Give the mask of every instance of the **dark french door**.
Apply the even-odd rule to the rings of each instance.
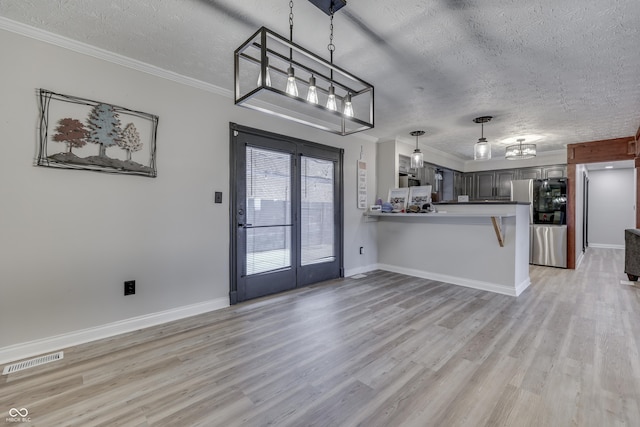
[[[230,301],[234,303],[299,287],[342,276],[343,271],[342,236],[342,150],[309,142],[231,124],[231,278]]]

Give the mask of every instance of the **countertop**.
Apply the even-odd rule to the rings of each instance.
[[[461,202],[453,201],[434,202],[433,205],[519,205],[517,204],[524,205],[530,205],[530,202],[509,201],[495,200],[482,200],[478,201]]]

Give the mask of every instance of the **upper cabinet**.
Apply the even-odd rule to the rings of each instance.
[[[510,199],[511,188],[510,184],[512,180],[527,179],[538,179],[566,177],[566,165],[555,165],[551,166],[525,168],[482,171],[463,174],[463,181],[469,184],[464,188],[471,199]]]
[[[542,167],[532,167],[530,168],[522,168],[516,169],[517,175],[517,179],[521,180],[526,179],[541,179],[543,176],[543,172]]]
[[[422,185],[432,185],[432,192],[437,193],[442,200],[454,200],[461,195],[468,195],[470,200],[478,199],[483,200],[510,200],[511,190],[511,181],[527,179],[542,179],[566,177],[567,165],[555,165],[481,171],[464,173],[444,168],[425,162],[424,167],[419,169],[410,169],[410,157],[403,155],[396,155],[398,160],[398,168],[400,173],[414,174]],[[435,181],[438,173],[444,180]]]
[[[510,184],[512,180],[516,179],[517,174],[515,169],[509,169],[507,170],[485,171],[473,173],[473,191],[470,195],[471,198],[476,199],[509,199],[510,197],[511,185]]]
[[[566,177],[566,165],[558,165],[556,166],[552,166],[544,167],[543,170],[544,176],[541,178],[561,178]]]
[[[481,172],[476,172],[474,175],[474,187],[473,198],[478,199],[489,199],[494,198],[495,190],[495,171],[483,171]]]
[[[507,170],[497,170],[495,173],[495,182],[496,192],[495,197],[499,199],[510,199],[511,195],[511,181],[517,179],[517,173],[515,169],[509,169]]]

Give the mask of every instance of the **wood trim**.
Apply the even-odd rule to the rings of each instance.
[[[580,164],[609,161],[632,160],[636,157],[637,148],[634,136],[572,144],[567,145],[567,164]]]
[[[636,215],[636,222],[635,226],[640,229],[640,211],[638,205],[640,198],[640,157],[635,157],[635,168],[636,190],[635,207]]]
[[[567,191],[568,205],[567,210],[567,268],[575,270],[575,249],[576,245],[575,238],[575,207],[576,199],[575,195],[576,185],[576,165],[590,163],[625,160],[635,160],[636,178],[636,193],[635,197],[636,209],[636,227],[640,229],[640,213],[638,209],[638,203],[640,199],[640,147],[637,141],[640,137],[640,127],[634,136],[572,144],[567,145],[567,175],[569,179]]]
[[[576,183],[577,178],[576,173],[576,164],[568,164],[567,169],[567,175],[568,179],[567,188],[567,269],[576,269],[576,258],[575,225]]]
[[[491,218],[494,230],[500,247],[504,247],[504,240],[501,226],[502,218],[500,218],[500,223],[498,223],[498,219],[494,216],[491,217]]]

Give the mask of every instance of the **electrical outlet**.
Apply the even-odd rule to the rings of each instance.
[[[136,294],[135,293],[135,280],[131,280],[129,281],[125,281],[124,284],[124,296]]]
[[[222,203],[222,192],[215,191],[214,202],[216,203]]]

